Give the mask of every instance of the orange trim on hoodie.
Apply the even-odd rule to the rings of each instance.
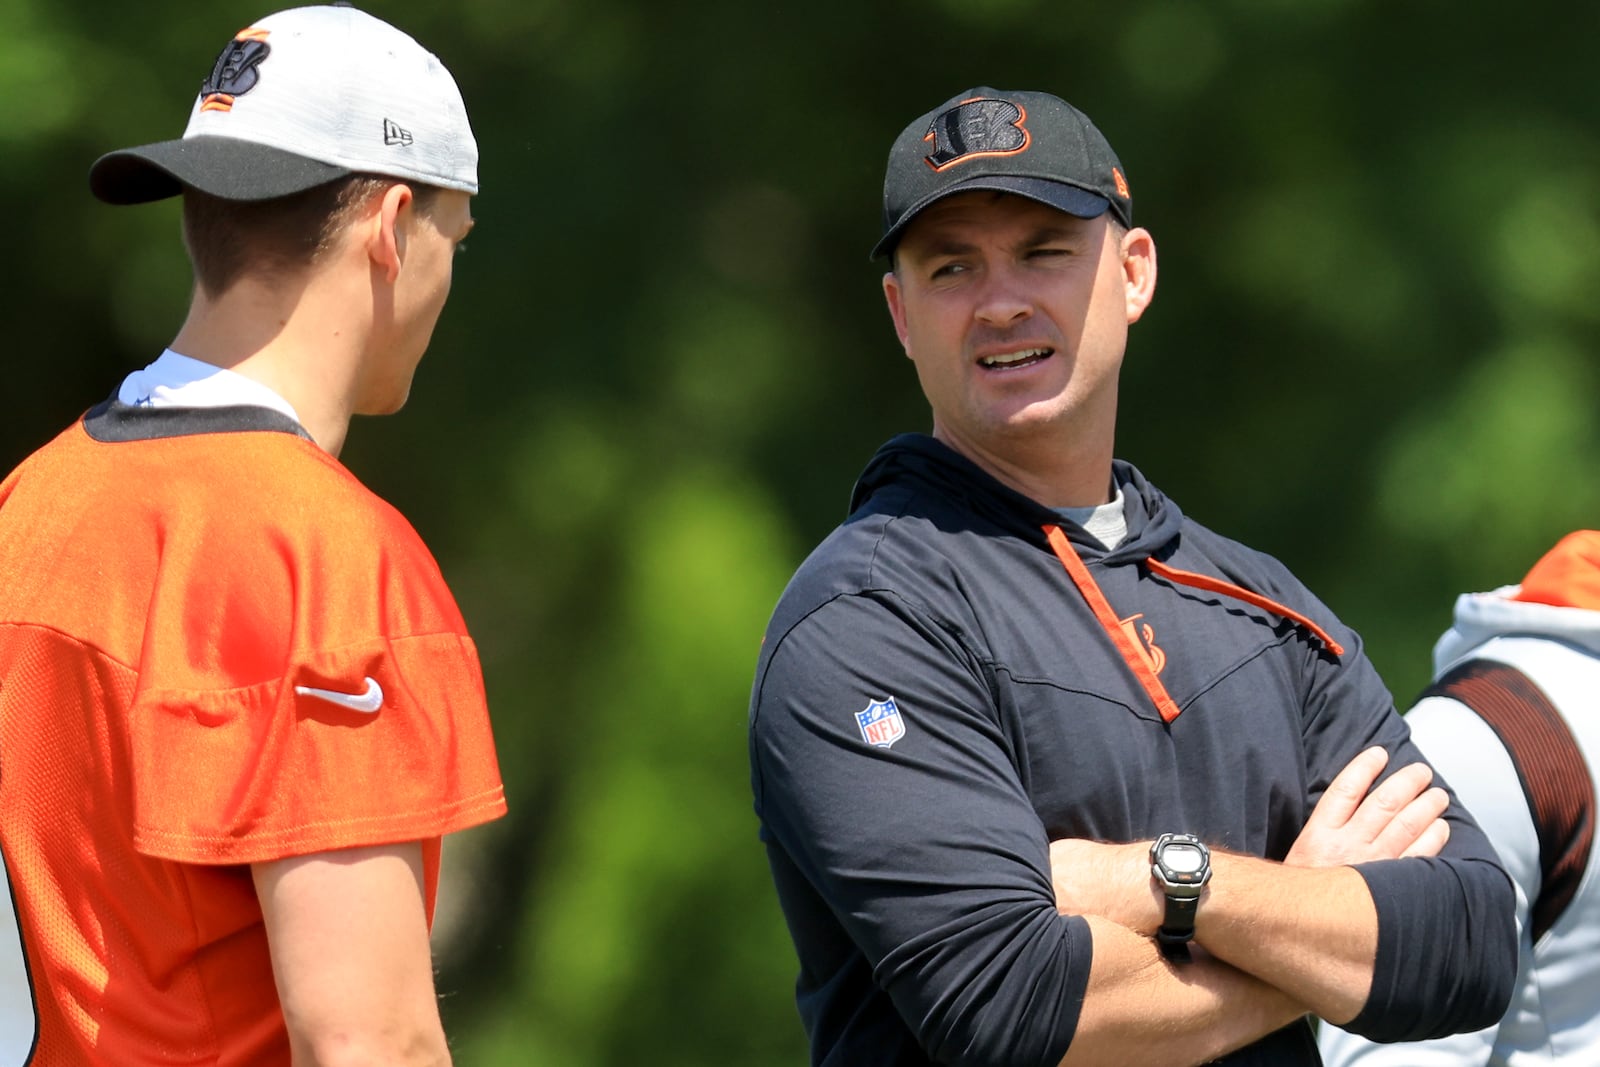
[[[1147,658],[1133,642],[1061,528],[1053,525],[1043,527],[1051,547],[1120,654],[1154,703],[1164,722],[1170,723],[1180,714],[1180,710],[1151,667]],[[1200,589],[1242,601],[1296,623],[1314,636],[1335,656],[1344,656],[1344,648],[1311,619],[1263,595],[1218,578],[1174,568],[1148,557],[1143,562],[1152,573],[1174,583]],[[1592,533],[1593,540],[1586,545],[1592,554],[1582,559],[1596,578],[1600,578],[1600,533]],[[1600,606],[1600,581],[1596,585],[1597,602]]]
[[[1579,530],[1565,536],[1533,566],[1512,599],[1517,601],[1600,611],[1600,531]]]
[[[1060,527],[1051,525],[1043,527],[1052,548],[1129,668],[1134,674],[1154,704],[1164,722],[1171,723],[1181,712],[1151,667],[1146,657],[1125,631],[1115,613]]]
[[[1344,656],[1344,649],[1325,630],[1307,617],[1263,595],[1218,578],[1177,569],[1152,559],[1146,559],[1145,564],[1151,572],[1172,582],[1208,591],[1240,600],[1294,622],[1309,631],[1335,656]]]

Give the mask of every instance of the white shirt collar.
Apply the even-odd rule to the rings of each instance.
[[[164,350],[156,361],[126,377],[119,388],[118,398],[122,403],[137,406],[162,408],[177,407],[218,407],[242,405],[259,406],[275,410],[300,423],[298,415],[288,401],[266,385],[238,373],[179,354],[169,348]]]
[[[1096,506],[1054,509],[1060,514],[1081,526],[1104,545],[1108,551],[1114,550],[1127,536],[1127,528],[1125,510],[1125,499],[1122,488],[1118,485],[1113,499],[1108,503]]]

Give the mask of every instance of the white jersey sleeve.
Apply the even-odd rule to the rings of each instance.
[[[1492,728],[1468,708],[1451,698],[1431,697],[1422,700],[1405,717],[1417,746],[1482,827],[1514,882],[1519,946],[1517,988],[1521,989],[1530,960],[1529,921],[1531,904],[1541,889],[1539,843],[1528,803],[1509,753]],[[1322,1022],[1318,1041],[1326,1067],[1499,1067],[1508,1061],[1496,1051],[1500,1025],[1426,1042],[1382,1045],[1354,1035]]]

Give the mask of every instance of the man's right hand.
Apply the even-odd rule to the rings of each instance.
[[[1330,783],[1283,862],[1302,867],[1341,866],[1382,859],[1437,855],[1449,838],[1449,825],[1440,817],[1449,805],[1449,795],[1442,787],[1430,787],[1434,773],[1426,763],[1414,763],[1400,769],[1376,788],[1372,786],[1390,759],[1383,747],[1372,747],[1358,754]]]

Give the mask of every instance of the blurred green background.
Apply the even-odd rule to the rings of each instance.
[[[1119,449],[1199,520],[1283,559],[1362,635],[1402,702],[1422,685],[1455,593],[1512,582],[1563,531],[1596,524],[1600,451],[1600,94],[1592,84],[1600,5],[1534,0],[1515,6],[1398,0],[1034,0],[665,4],[634,0],[393,0],[368,7],[418,37],[455,71],[483,151],[477,228],[406,413],[355,425],[344,461],[410,517],[437,554],[481,646],[511,809],[508,819],[451,840],[438,935],[447,1018],[460,1065],[771,1065],[804,1063],[804,1042],[791,1001],[794,958],[771,894],[748,794],[744,731],[749,682],[766,617],[793,566],[842,517],[852,479],[880,441],[928,422],[910,365],[899,354],[866,253],[878,234],[882,164],[893,136],[913,117],[974,84],[1050,89],[1086,109],[1116,146],[1162,257],[1159,292],[1128,353]],[[180,323],[189,285],[174,203],[114,210],[89,198],[84,170],[104,150],[180,134],[194,93],[227,38],[271,8],[152,0],[135,5],[0,0],[0,182],[18,240],[3,294],[8,343],[0,458],[8,468],[158,352]]]

